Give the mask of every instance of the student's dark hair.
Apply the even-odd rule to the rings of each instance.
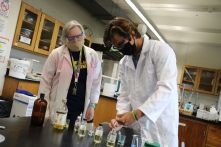
[[[141,36],[142,35],[138,32],[137,28],[137,24],[136,24],[133,22],[125,18],[119,17],[117,17],[115,18],[109,22],[105,29],[103,39],[104,43],[106,47],[111,47],[112,43],[111,45],[111,39],[113,35],[113,34],[117,34],[123,37],[130,39],[130,34],[133,30],[135,34],[136,39],[137,38],[140,38]]]

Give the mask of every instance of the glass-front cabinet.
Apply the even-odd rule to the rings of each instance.
[[[61,36],[62,31],[64,24],[55,19],[50,16],[24,2],[22,2],[22,3],[18,19],[14,38],[13,42],[13,46],[19,48],[45,55],[49,55],[52,50],[53,49],[62,45]]]
[[[215,95],[219,95],[219,93],[221,89],[221,71],[216,69],[212,69],[200,67],[186,65],[183,67],[183,71],[181,77],[180,85],[180,89],[183,89],[203,93]]]
[[[197,87],[197,91],[210,94],[213,94],[215,89],[217,70],[208,69],[204,68],[200,68],[199,75],[199,81]]]
[[[28,50],[33,51],[38,31],[36,30],[38,30],[41,14],[41,12],[33,7],[23,2],[21,6],[20,12],[17,23],[15,34],[13,42],[13,45],[19,48],[25,49]]]
[[[184,66],[183,69],[183,74],[181,79],[181,83],[180,87],[185,89],[188,90],[195,90],[198,76],[198,68],[193,66]]]
[[[57,38],[55,35],[56,32],[54,31],[55,29],[56,20],[55,19],[51,17],[46,15],[47,14],[42,13],[41,21],[39,27],[39,33],[38,33],[35,46],[34,51],[42,54],[47,55],[50,53],[53,48]]]
[[[58,31],[56,37],[57,35],[56,41],[55,48],[60,47],[62,44],[63,46],[62,38],[61,38],[64,25],[62,22],[58,22],[57,25],[58,30],[57,28]]]

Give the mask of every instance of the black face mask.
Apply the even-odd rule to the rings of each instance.
[[[126,42],[128,43],[124,44],[122,48],[119,48],[119,50],[122,54],[126,55],[130,55],[129,56],[134,54],[134,53],[136,49],[136,47],[135,42],[132,46],[130,43],[131,42]]]

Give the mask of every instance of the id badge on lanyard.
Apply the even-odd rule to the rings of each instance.
[[[81,49],[79,58],[77,66],[75,63],[74,65],[74,59],[72,55],[71,58],[73,67],[74,77],[75,78],[74,82],[74,86],[72,92],[73,95],[76,95],[77,93],[77,86],[80,73],[81,64],[82,54],[82,49]]]

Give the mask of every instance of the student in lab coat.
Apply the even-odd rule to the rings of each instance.
[[[121,88],[120,95],[117,102],[117,114],[115,119],[111,120],[110,127],[114,128],[120,126],[121,122],[125,125],[139,124],[142,140],[142,142],[147,141],[151,141],[158,142],[161,146],[176,147],[178,146],[178,105],[177,82],[177,76],[176,57],[172,48],[165,43],[159,41],[151,40],[146,36],[143,36],[139,33],[135,24],[129,20],[117,17],[111,21],[107,26],[104,33],[104,42],[106,46],[111,46],[119,50],[124,56],[120,62],[120,73]]]
[[[84,45],[84,41],[85,35],[84,30],[81,24],[74,20],[66,23],[63,30],[62,34],[62,38],[64,45],[53,50],[47,59],[43,69],[42,76],[40,83],[39,93],[45,93],[45,97],[49,104],[48,109],[46,115],[53,119],[55,112],[62,104],[62,100],[66,98],[67,102],[68,112],[67,119],[69,119],[72,124],[82,112],[85,119],[86,117],[88,121],[92,120],[94,116],[94,110],[95,106],[99,99],[100,94],[101,76],[101,62],[98,57],[97,53],[92,49]]]

